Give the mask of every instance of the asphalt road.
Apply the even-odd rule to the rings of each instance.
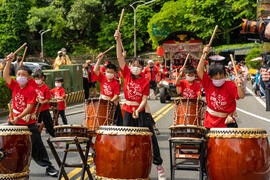
[[[263,100],[256,98],[248,91],[247,91],[245,99],[238,101],[237,105],[238,121],[239,127],[257,128],[261,128],[266,129],[269,134],[270,132],[270,112],[265,112],[265,105]],[[172,125],[173,117],[173,106],[166,104],[162,104],[157,100],[149,100],[149,105],[150,103],[152,113],[157,121],[157,126],[161,133],[159,136],[157,136],[161,152],[161,155],[164,161],[163,165],[165,169],[166,176],[169,178],[170,177],[169,146],[168,140],[169,136],[169,131],[168,127]],[[82,124],[84,119],[83,104],[67,108],[66,113],[69,114],[68,119],[68,124]],[[45,168],[39,166],[32,160],[30,169],[31,171],[30,176],[31,180],[55,179],[45,175]],[[176,171],[176,180],[199,180],[199,173],[195,171]],[[49,135],[43,132],[42,135],[43,141],[46,147],[51,160],[57,169],[58,168],[46,141]],[[73,180],[80,178],[80,169],[67,169],[68,176]],[[79,155],[76,153],[71,153],[68,157],[68,162],[80,162]],[[154,180],[157,179],[157,171],[155,165],[153,164],[151,173],[150,178]],[[57,149],[61,158],[63,155],[63,148]],[[4,121],[8,118],[2,117],[0,121]],[[158,114],[155,112],[159,112]]]

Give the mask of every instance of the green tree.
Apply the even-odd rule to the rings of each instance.
[[[153,16],[148,25],[148,32],[154,48],[158,45],[158,41],[164,39],[161,33],[156,34],[155,31],[160,32],[164,32],[168,33],[181,30],[186,30],[194,32],[203,39],[209,39],[216,24],[219,28],[216,38],[220,44],[224,44],[228,43],[235,42],[235,30],[237,33],[236,37],[239,37],[240,25],[242,21],[241,18],[245,18],[254,19],[256,14],[256,0],[249,1],[245,0],[232,1],[234,0],[178,0],[176,1],[170,1],[165,3],[160,12],[159,12]],[[232,40],[231,37],[234,37]]]

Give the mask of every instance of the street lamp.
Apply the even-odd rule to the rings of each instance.
[[[140,7],[154,2],[157,0],[152,0],[148,2],[142,1],[138,1],[134,2],[131,4],[129,5],[133,8],[134,12],[134,57],[136,57],[136,10]],[[133,6],[135,5],[138,4],[140,4],[135,7]]]
[[[41,51],[40,56],[42,60],[43,61],[44,61],[43,48],[43,35],[47,32],[51,31],[51,29],[46,30],[44,31],[45,30],[40,30],[39,32],[41,36]]]

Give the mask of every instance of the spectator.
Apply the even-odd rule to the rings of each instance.
[[[240,66],[242,72],[242,76],[243,86],[244,91],[246,91],[247,77],[248,79],[249,69],[247,67],[246,65],[245,67],[245,62],[243,61],[241,61]]]
[[[57,71],[59,68],[59,66],[64,65],[70,65],[71,63],[71,62],[69,58],[67,54],[66,56],[66,49],[64,48],[62,48],[61,51],[58,51],[58,55],[54,63],[54,67]]]
[[[15,63],[13,64],[12,71],[13,74],[11,75],[15,76],[19,67],[23,65],[22,60],[22,55],[17,55]]]
[[[85,99],[88,99],[91,95],[91,93],[93,89],[93,96],[96,97],[96,81],[93,77],[93,71],[94,67],[91,63],[93,62],[91,60],[87,60],[83,66],[83,86],[85,95]]]
[[[155,67],[154,62],[153,60],[149,60],[147,65],[143,72],[146,76],[150,83],[150,89],[153,89],[154,93],[154,98],[157,99],[157,82],[158,70],[156,66]],[[150,96],[149,94],[149,98],[150,100]]]
[[[258,97],[259,94],[259,85],[260,71],[259,69],[256,70],[255,79],[255,92]]]
[[[265,86],[264,82],[262,78],[262,76],[261,74],[259,77],[259,83],[258,81],[259,87],[259,95],[261,98],[265,98]],[[262,72],[260,73],[262,74]]]

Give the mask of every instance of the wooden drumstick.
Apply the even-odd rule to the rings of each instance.
[[[23,62],[25,58],[28,47],[26,45],[22,59],[21,63],[22,62]]]
[[[238,78],[238,73],[236,67],[233,56],[232,55],[231,53],[230,56],[231,60],[234,70],[236,78],[237,76]]]
[[[120,19],[118,25],[118,26],[117,30],[120,31],[121,23],[122,25],[122,20],[124,15],[124,11],[125,11],[123,8],[121,14]]]
[[[120,42],[123,53],[125,51],[124,48],[122,41],[122,39]]]
[[[102,54],[104,55],[110,51],[114,48],[116,47],[114,45],[108,49],[104,52]],[[101,57],[99,56],[95,57],[97,58]]]
[[[14,121],[14,118],[12,110],[10,103],[8,103],[8,106],[9,112],[11,116],[11,120]]]
[[[190,55],[189,52],[186,58],[184,63],[183,68],[185,67],[187,62]]]
[[[15,55],[28,44],[26,43],[25,43],[13,53]]]
[[[216,25],[211,37],[210,41],[208,45],[211,47],[213,40],[215,36],[216,32],[218,28],[218,25]]]

